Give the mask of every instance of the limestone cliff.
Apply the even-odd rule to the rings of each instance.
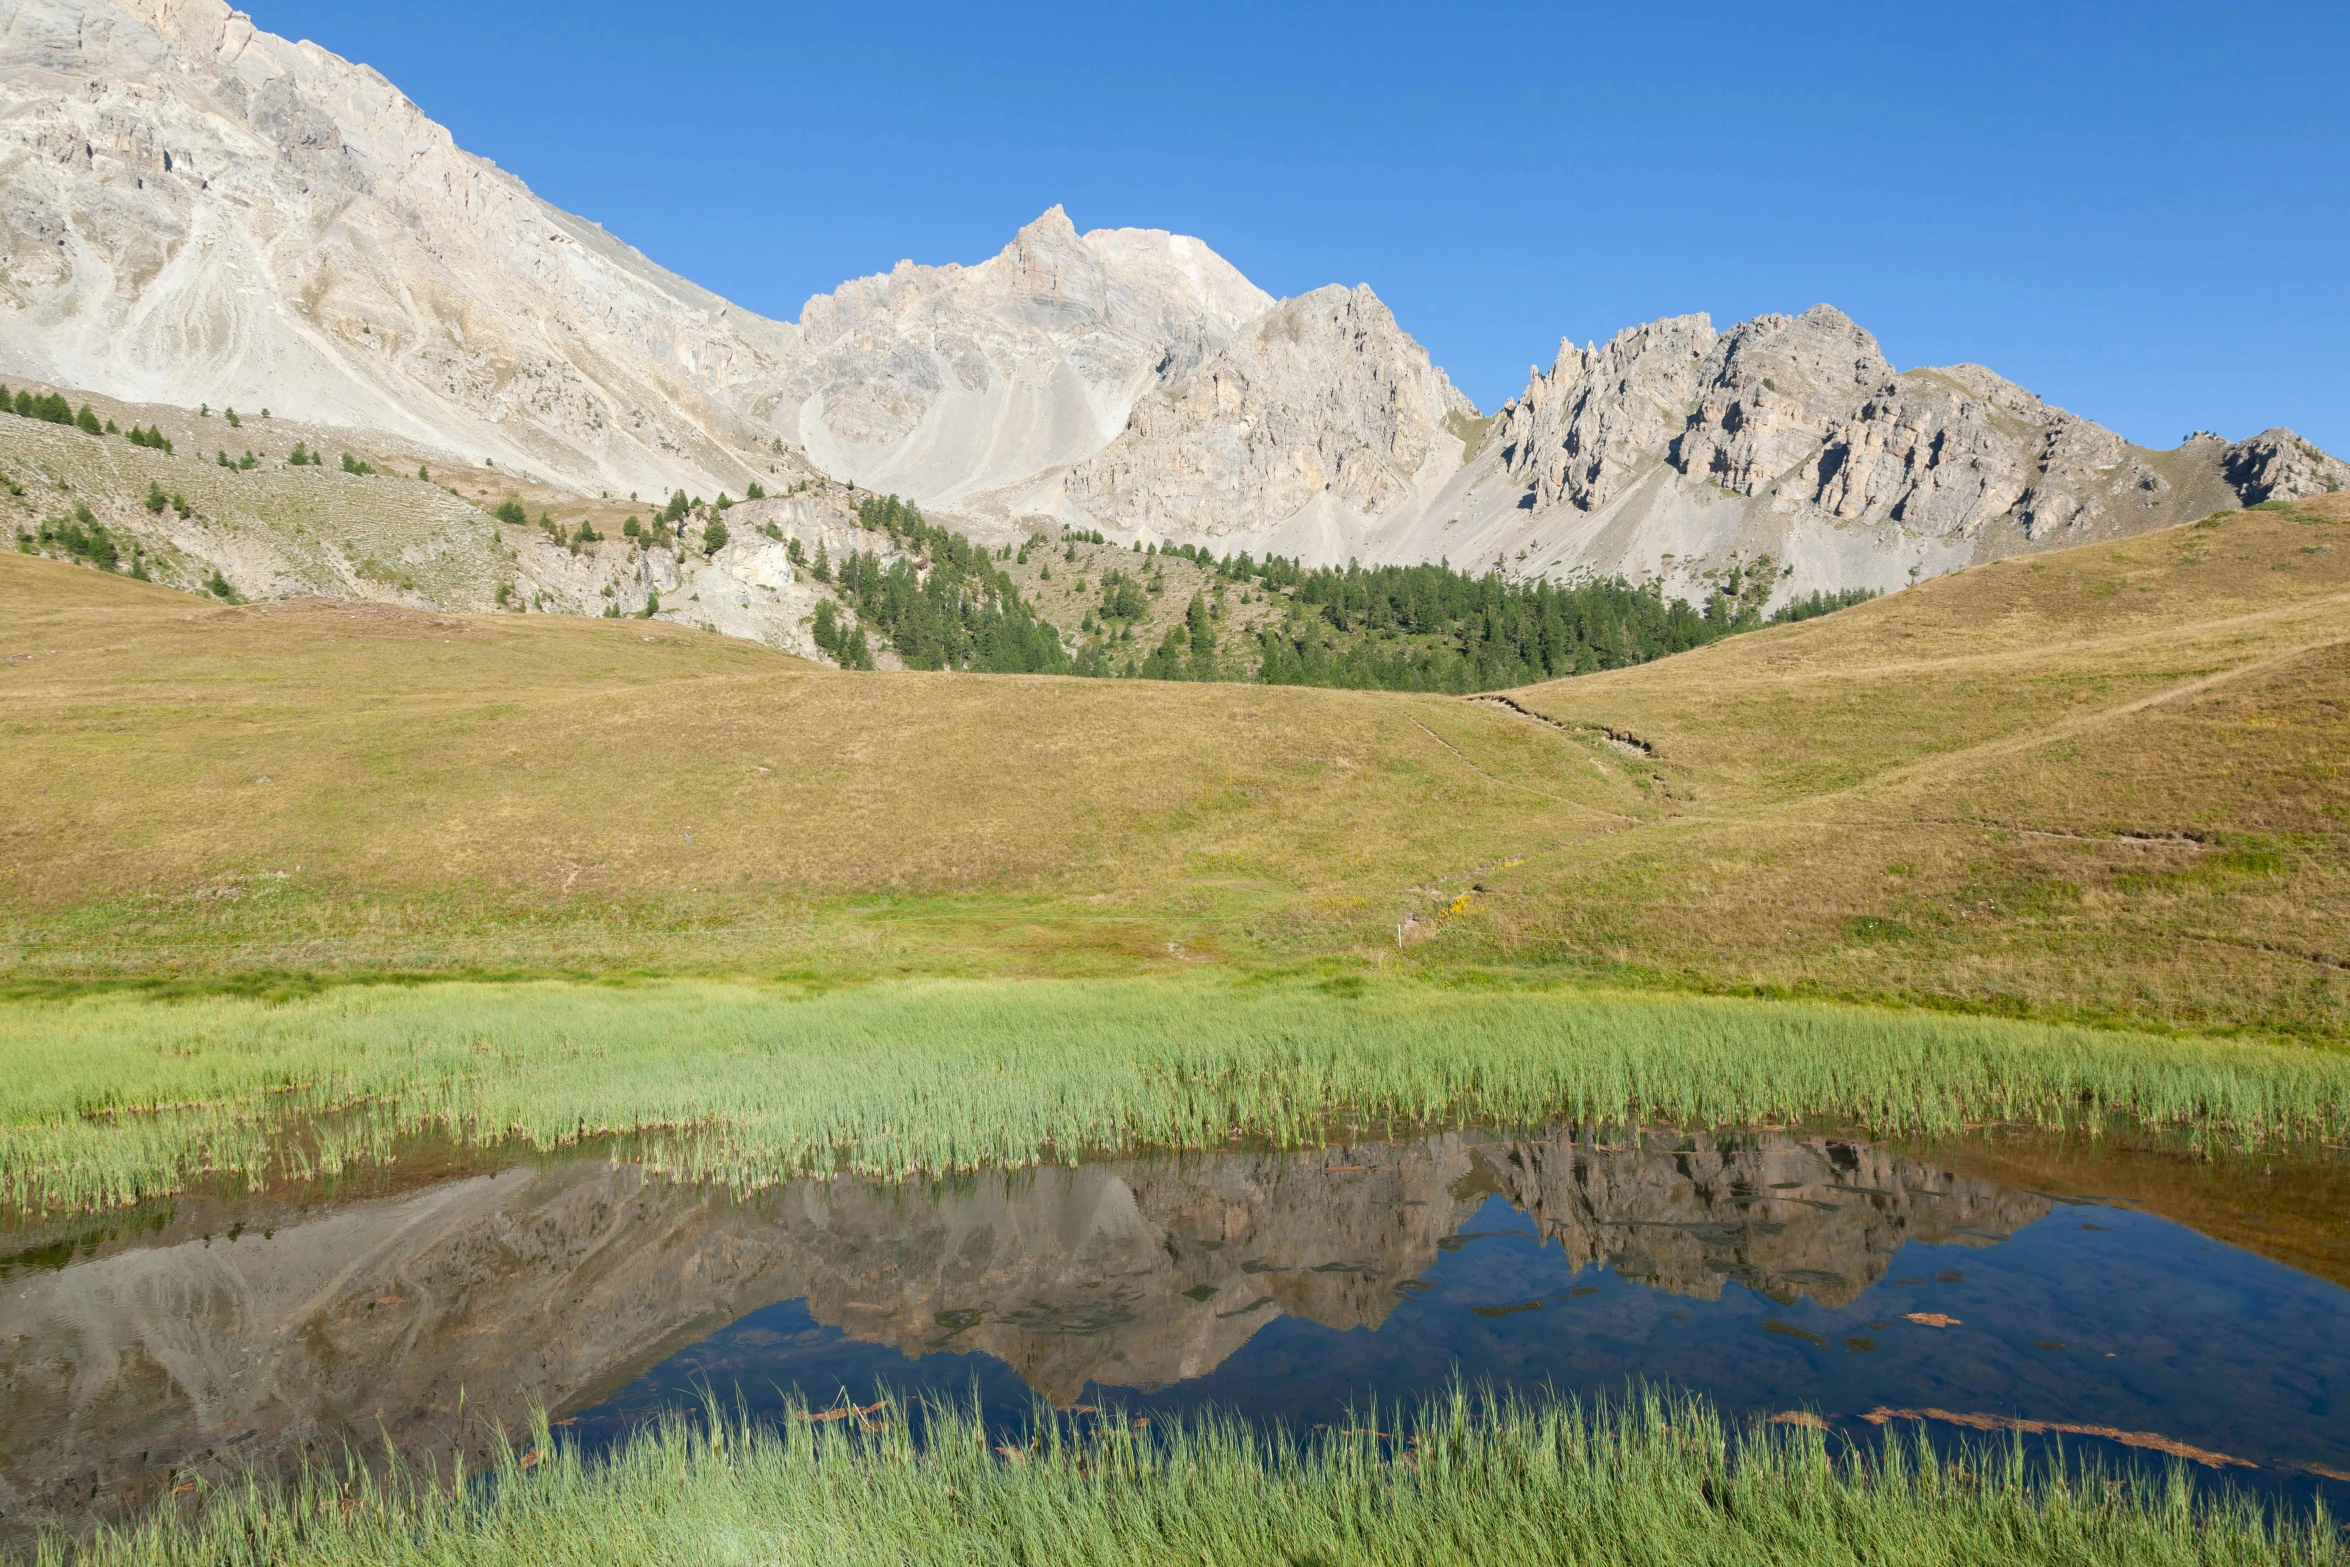
[[[1555,363],[1497,415],[1487,452],[1360,543],[1365,559],[1402,561],[1444,555],[1459,563],[1562,576],[1586,572],[1662,581],[1674,593],[1699,594],[1723,571],[1768,557],[1786,595],[1819,589],[1890,588],[1987,558],[2144,531],[2231,507],[2316,493],[2350,482],[2350,468],[2279,428],[2234,445],[2200,433],[2169,452],[2144,449],[1973,364],[1896,372],[1872,336],[1829,305],[1795,316],[1765,315],[1718,333],[1704,315],[1670,318],[1625,330],[1604,346],[1563,345]]]

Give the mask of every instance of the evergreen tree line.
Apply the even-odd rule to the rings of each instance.
[[[865,529],[885,534],[907,554],[884,567],[877,553],[853,552],[834,567],[820,555],[816,573],[820,579],[836,575],[839,592],[854,607],[861,625],[873,628],[911,669],[971,669],[988,672],[1070,672],[1071,664],[1056,628],[1039,619],[986,549],[953,532],[928,524],[914,504],[894,496],[866,498],[858,509]]]
[[[1560,584],[1545,579],[1511,580],[1495,569],[1475,576],[1445,564],[1307,569],[1291,558],[1216,557],[1194,545],[1164,550],[1207,567],[1225,579],[1287,592],[1293,607],[1289,623],[1259,636],[1257,678],[1265,683],[1464,692],[1631,665],[1693,648],[1766,623],[1761,609],[1777,579],[1768,559],[1726,572],[1702,605],[1666,597],[1658,584],[1635,585],[1620,577]],[[1769,616],[1770,624],[1810,618],[1874,596],[1858,589],[1840,594],[1816,593]]]

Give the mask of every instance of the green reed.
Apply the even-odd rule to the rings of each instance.
[[[47,1541],[42,1559],[98,1567],[197,1567],[298,1562],[321,1567],[643,1563],[1004,1564],[1592,1564],[1779,1563],[1945,1567],[2344,1563],[2350,1556],[2324,1514],[2270,1517],[2241,1493],[2199,1494],[2181,1474],[2065,1467],[2017,1442],[1939,1455],[1919,1437],[1856,1449],[1804,1428],[1760,1426],[1734,1432],[1701,1400],[1643,1393],[1617,1404],[1454,1395],[1334,1430],[1289,1434],[1210,1414],[1141,1426],[1118,1417],[1075,1428],[1041,1411],[1033,1440],[1003,1447],[970,1411],[930,1406],[917,1433],[905,1410],[890,1406],[861,1423],[788,1419],[772,1427],[708,1413],[649,1428],[593,1463],[539,1431],[526,1453],[504,1448],[488,1485],[363,1469],[232,1487],[81,1542]]]
[[[1092,1150],[1217,1147],[1236,1137],[1294,1146],[1323,1140],[1335,1125],[1373,1132],[1446,1122],[1530,1124],[1556,1118],[1717,1125],[1826,1121],[1889,1133],[1942,1133],[1982,1120],[2093,1127],[2111,1114],[2243,1140],[2342,1139],[2350,1120],[2350,1054],[1817,1003],[1371,981],[1237,980],[1227,974],[1170,979],[897,982],[814,994],[750,983],[670,981],[628,987],[554,982],[354,986],[287,1002],[111,996],[0,1005],[0,1205],[51,1211],[89,1210],[166,1194],[207,1171],[257,1183],[384,1158],[417,1132],[545,1148],[620,1134],[658,1171],[749,1188],[836,1166],[883,1176],[1072,1158]]]

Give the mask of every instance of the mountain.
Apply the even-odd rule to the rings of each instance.
[[[1489,457],[1454,480],[1445,499],[1371,544],[1380,558],[1408,558],[1431,549],[1447,527],[1462,527],[1456,559],[1505,560],[1523,571],[1594,570],[1695,586],[1707,573],[1769,555],[1795,589],[1890,588],[1978,561],[2160,528],[2227,508],[2324,492],[2350,481],[2350,468],[2279,428],[2234,444],[2200,432],[2169,452],[2142,449],[1974,364],[1896,372],[1872,336],[1829,305],[1795,316],[1765,315],[1719,333],[1702,314],[1631,327],[1601,348],[1563,344],[1556,363],[1500,414]]]
[[[1330,285],[1266,310],[1190,375],[1136,402],[1123,427],[1102,449],[1041,482],[979,501],[1015,511],[1046,511],[1121,534],[1208,544],[1221,553],[1271,551],[1317,561],[1344,560],[1373,520],[1435,486],[1461,466],[1466,438],[1481,426],[1476,411],[1366,285],[1350,289]]]
[[[1769,562],[1781,598],[1817,590],[1890,589],[1984,559],[2150,530],[2229,508],[2320,493],[2350,483],[2350,468],[2281,428],[2233,444],[2201,432],[2169,452],[2148,451],[1975,365],[1896,372],[1871,335],[1830,306],[1757,318],[1721,333],[1701,314],[1630,327],[1602,348],[1563,344],[1556,363],[1490,421],[1482,420],[1366,291],[1325,290],[1286,304],[1177,388],[1139,404],[1117,441],[1045,490],[1023,496],[1069,523],[1230,551],[1271,549],[1323,562],[1405,563],[1438,559],[1521,574],[1629,576],[1694,596],[1730,571]]]
[[[1274,302],[1200,241],[1155,230],[1096,230],[1081,236],[1059,205],[1023,228],[1000,254],[974,267],[899,265],[807,301],[801,316],[802,351],[779,394],[761,401],[760,411],[831,475],[939,506],[1089,455],[1113,439],[1142,395],[1178,382]]]
[[[553,477],[583,492],[744,489],[775,437],[739,411],[793,359],[799,332],[732,305],[655,265],[593,224],[541,202],[520,181],[456,147],[449,134],[373,70],[264,32],[217,0],[0,0],[0,372],[147,402],[229,406],[384,432],[463,457]]]
[[[2005,554],[2109,537],[2350,482],[2350,468],[2279,428],[2235,443],[2201,433],[2166,453],[2139,448],[1976,365],[1896,371],[1868,333],[1828,305],[1717,330],[1702,314],[1655,321],[1559,356],[1493,419],[1483,418],[1368,288],[1324,287],[1278,303],[1200,241],[1154,229],[1079,230],[1056,205],[975,266],[899,264],[808,300],[797,324],[768,320],[694,286],[471,154],[373,70],[260,31],[219,0],[0,0],[0,374],[147,404],[258,408],[600,496],[779,488],[813,477],[905,494],[993,544],[1057,524],[1112,536],[1336,563],[1443,561],[1526,574],[1624,576],[1695,596],[1728,574],[1767,570],[1777,595],[1903,584]]]

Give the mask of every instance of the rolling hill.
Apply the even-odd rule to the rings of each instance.
[[[227,607],[57,562],[0,555],[7,823],[0,845],[8,978],[16,987],[171,976],[211,983],[377,971],[1110,972],[1194,964],[1383,963],[1909,999],[1930,1004],[2338,1036],[2350,985],[2341,775],[2350,733],[2350,507],[2333,497],[1970,570],[1863,606],[1640,666],[1480,699],[1259,686],[827,671],[753,645],[638,620],[458,615],[320,600]]]

